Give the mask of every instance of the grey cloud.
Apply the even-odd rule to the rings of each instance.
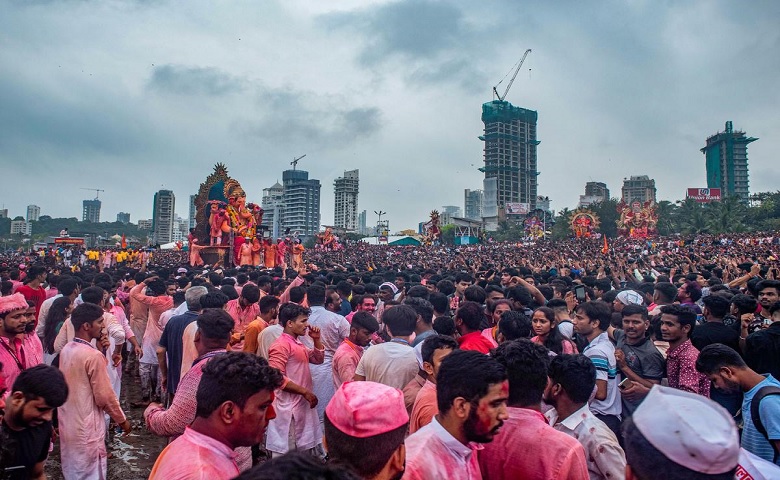
[[[491,80],[482,72],[477,70],[471,62],[465,59],[458,59],[432,65],[422,65],[417,69],[406,76],[408,82],[414,84],[434,84],[438,82],[449,80],[453,81],[466,91],[474,93],[484,91]]]
[[[283,142],[295,143],[300,142],[321,147],[338,147],[368,138],[381,129],[381,109],[374,107],[351,107],[345,99],[337,96],[317,95],[307,92],[259,87],[257,93],[257,111],[252,112],[254,116],[250,119],[234,122],[234,129],[250,139],[272,142],[276,144]]]
[[[129,102],[123,102],[114,91],[106,92],[73,83],[69,86],[70,94],[66,97],[58,93],[48,91],[44,86],[26,82],[20,78],[7,73],[0,76],[0,103],[3,107],[0,111],[0,157],[12,157],[19,154],[29,155],[34,151],[51,150],[60,159],[81,160],[84,156],[93,154],[122,157],[137,153],[153,146],[158,141],[153,127],[138,119],[146,117]]]
[[[481,79],[469,52],[474,47],[472,43],[478,32],[467,23],[461,11],[450,3],[424,0],[404,0],[350,12],[343,12],[324,15],[319,18],[320,23],[327,29],[336,31],[345,30],[356,32],[364,38],[356,61],[362,66],[371,68],[389,62],[396,62],[410,84],[434,84],[449,81],[471,91]]]
[[[187,95],[196,95],[219,96],[240,92],[245,88],[245,81],[213,67],[195,67],[169,64],[155,67],[147,86],[152,90],[160,92]]]

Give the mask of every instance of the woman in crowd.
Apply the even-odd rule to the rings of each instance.
[[[69,316],[72,310],[72,303],[69,297],[60,297],[55,300],[47,313],[42,341],[44,353],[44,362],[50,366],[55,356],[54,345],[57,336],[62,326]]]
[[[556,354],[569,354],[578,353],[576,347],[573,342],[565,338],[556,327],[554,311],[550,308],[546,307],[539,307],[534,312],[532,319],[532,326],[535,336],[531,340],[544,346]]]

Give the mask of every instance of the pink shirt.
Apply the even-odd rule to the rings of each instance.
[[[154,333],[158,339],[162,332],[159,326],[159,321],[161,314],[173,307],[173,298],[167,295],[153,296],[147,296],[144,292],[146,285],[142,283],[132,288],[130,292],[131,299],[135,300],[148,307],[148,316],[145,328],[149,328],[151,324],[155,329],[160,331]],[[132,320],[132,311],[131,318]]]
[[[213,438],[187,427],[183,435],[175,440],[164,449],[157,459],[148,480],[226,480],[231,479],[239,475],[239,469],[235,458],[236,454],[230,447]]]
[[[668,383],[670,387],[699,394],[709,398],[711,381],[704,375],[696,371],[695,366],[699,353],[698,349],[693,346],[690,340],[687,340],[674,349],[670,348],[667,353],[667,373]]]
[[[246,328],[259,314],[259,303],[254,303],[243,309],[239,303],[239,299],[235,299],[227,302],[225,309],[231,316],[235,323],[234,334],[240,334],[244,332]],[[231,349],[235,351],[239,351],[243,350],[244,342],[243,340],[231,346]]]
[[[277,417],[269,422],[267,432],[266,449],[276,453],[287,453],[289,444],[289,438],[292,420],[295,419],[295,434],[297,449],[306,450],[314,447],[322,442],[319,418],[316,409],[311,408],[309,403],[303,396],[278,389],[274,403]],[[269,352],[269,365],[279,370],[284,376],[283,388],[289,380],[311,392],[313,385],[309,363],[320,364],[324,362],[324,350],[310,349],[303,345],[300,340],[286,333],[282,334],[271,346]]]
[[[562,346],[562,354],[574,354],[578,353],[574,343],[566,339],[564,339],[561,344]],[[531,338],[531,341],[538,344],[543,345],[543,342],[538,335]]]
[[[345,339],[336,350],[332,359],[333,382],[336,390],[345,382],[352,381],[358,364],[363,352],[363,348],[356,345],[349,341],[349,339]]]
[[[491,443],[486,444],[479,456],[479,464],[484,477],[491,479],[561,480],[588,480],[589,476],[584,449],[576,439],[549,426],[546,419],[540,412],[523,408],[508,407],[508,417],[499,433]]]
[[[43,349],[41,341],[36,334],[26,334],[21,339],[17,337],[10,340],[6,337],[0,336],[0,361],[3,365],[2,375],[5,379],[8,390],[7,394],[10,394],[13,384],[21,371],[43,363]]]
[[[405,442],[406,452],[406,468],[402,479],[407,480],[428,480],[435,479],[458,480],[478,480],[482,478],[478,463],[477,452],[482,449],[481,445],[473,443],[464,445],[443,428],[435,418],[430,423],[407,438]]]
[[[167,410],[158,406],[150,405],[144,413],[147,428],[153,433],[160,436],[167,436],[175,438],[184,433],[185,428],[195,420],[197,404],[196,397],[198,387],[203,374],[202,369],[214,355],[225,352],[225,350],[218,350],[209,354],[190,369],[181,380],[178,386],[172,403]]]

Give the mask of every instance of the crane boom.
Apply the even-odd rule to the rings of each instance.
[[[495,86],[493,88],[494,95],[501,101],[505,101],[504,100],[513,84],[528,54],[533,50],[527,49],[518,64],[502,96],[498,94],[497,87],[502,83],[506,76]]]
[[[297,166],[297,163],[307,155],[305,154],[301,156],[296,158],[294,156],[294,160],[290,163],[293,167],[293,170],[295,170]]]
[[[104,192],[106,191],[102,189],[92,188],[86,188],[82,187],[79,189],[86,190],[94,191],[96,192],[96,196],[95,200],[98,200],[99,198],[99,194],[100,192]]]

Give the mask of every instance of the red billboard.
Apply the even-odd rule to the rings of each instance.
[[[721,188],[688,188],[686,197],[694,199],[697,203],[708,203],[714,201],[721,201]]]

